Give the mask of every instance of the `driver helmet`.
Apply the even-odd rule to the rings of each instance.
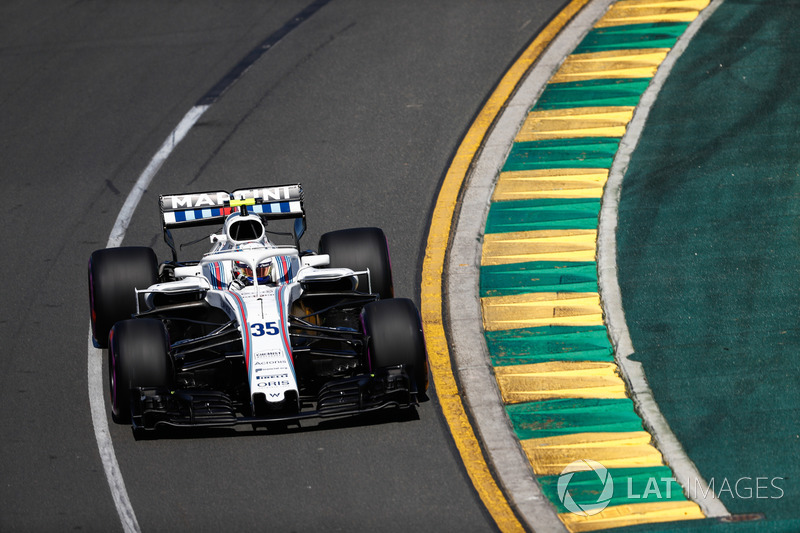
[[[254,276],[252,270],[248,264],[240,261],[234,261],[234,270],[240,279],[242,278],[251,284],[254,283],[254,279],[257,279],[259,284],[271,283],[272,262],[260,263],[256,268],[256,275]]]

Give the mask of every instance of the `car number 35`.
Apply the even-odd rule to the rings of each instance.
[[[277,322],[267,322],[263,323],[253,323],[250,325],[252,336],[257,337],[265,335],[278,335],[280,331],[277,326]]]

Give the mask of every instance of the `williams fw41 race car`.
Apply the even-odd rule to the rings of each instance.
[[[173,258],[159,265],[151,247],[124,247],[95,250],[89,262],[89,290],[93,339],[97,347],[107,348],[111,406],[114,422],[131,423],[135,431],[166,426],[229,426],[359,414],[389,407],[409,408],[425,397],[428,381],[428,365],[419,312],[410,299],[394,298],[387,239],[379,228],[358,228],[328,232],[320,238],[318,252],[300,251],[299,240],[307,227],[300,184],[225,191],[160,196],[164,236]],[[210,235],[211,249],[196,261],[179,261],[172,230],[207,225],[223,226],[220,232]],[[291,231],[282,233],[294,243],[280,246],[268,238],[267,223],[279,219],[293,219]]]

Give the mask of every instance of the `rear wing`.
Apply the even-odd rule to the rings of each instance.
[[[177,262],[177,254],[170,229],[223,224],[227,216],[240,210],[236,205],[239,200],[255,200],[252,204],[248,202],[247,213],[257,214],[266,220],[296,218],[295,237],[297,241],[305,228],[305,213],[303,205],[303,190],[300,184],[286,185],[239,189],[230,193],[225,191],[211,191],[195,193],[160,195],[159,202],[165,241],[172,250],[173,257]]]
[[[227,216],[240,209],[237,207],[231,207],[231,200],[255,199],[255,204],[248,207],[248,212],[258,214],[266,219],[299,218],[305,215],[303,204],[303,191],[300,184],[234,190],[231,194],[224,191],[214,191],[197,193],[160,195],[160,204],[163,226],[165,230],[174,228],[222,224]]]

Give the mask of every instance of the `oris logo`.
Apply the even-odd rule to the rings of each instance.
[[[271,381],[262,381],[258,382],[257,386],[261,388],[284,387],[290,386],[290,382],[287,380],[273,380]]]

